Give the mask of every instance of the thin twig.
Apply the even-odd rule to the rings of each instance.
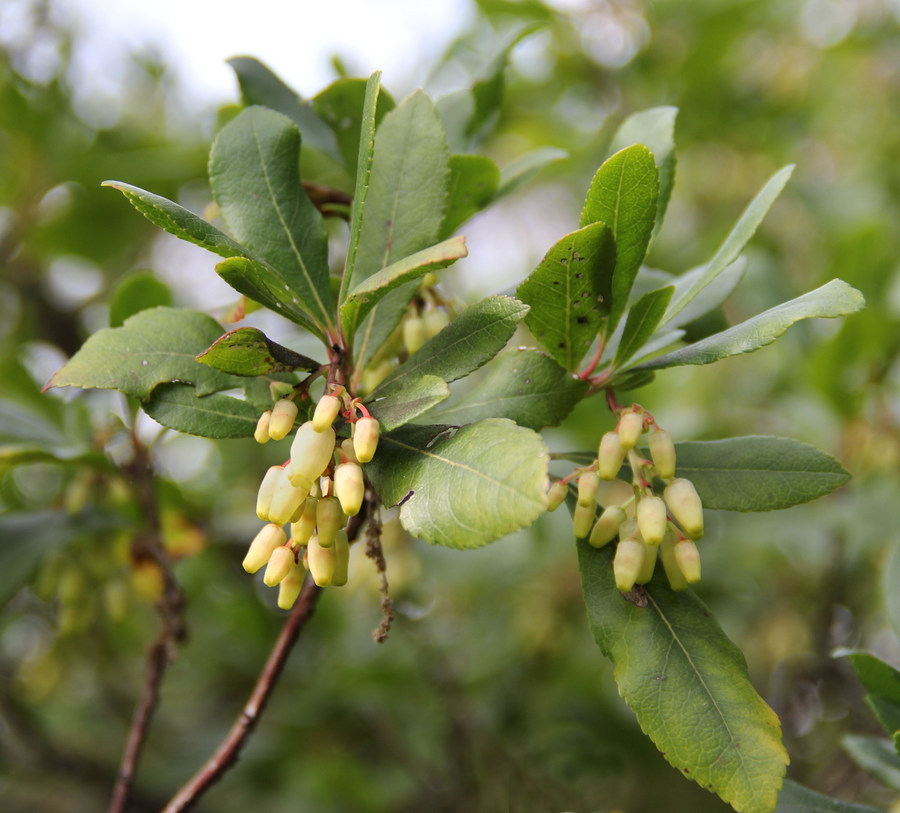
[[[273,649],[246,704],[225,738],[214,753],[201,768],[175,795],[164,809],[162,813],[180,813],[191,808],[238,758],[249,736],[255,727],[299,634],[312,614],[321,590],[308,576],[298,601],[280,633]]]

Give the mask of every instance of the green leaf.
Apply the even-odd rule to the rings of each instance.
[[[674,183],[676,164],[674,129],[678,108],[671,106],[661,106],[634,113],[623,122],[612,139],[610,151],[615,152],[636,144],[643,144],[651,151],[659,172],[659,194],[658,209],[651,239],[655,238],[662,225]]]
[[[196,356],[197,361],[226,373],[242,376],[256,376],[300,370],[312,371],[321,367],[320,363],[281,345],[271,340],[260,330],[250,327],[244,327],[228,332],[215,341],[208,349]]]
[[[508,418],[520,425],[536,430],[559,424],[585,395],[589,385],[560,366],[551,358],[539,350],[520,348],[504,353],[489,369],[489,375],[473,390],[456,403],[435,413],[432,418],[437,422],[449,424],[466,424],[493,417]]]
[[[866,699],[881,723],[892,737],[896,749],[900,754],[900,672],[875,656],[864,652],[850,652],[846,654],[867,693]]]
[[[635,145],[620,151],[607,160],[598,170],[591,184],[583,210],[580,225],[584,227],[592,223],[603,222],[611,229],[615,240],[616,252],[615,271],[612,282],[612,294],[606,331],[607,336],[611,334],[626,309],[630,291],[645,255],[656,222],[659,193],[659,175],[653,155],[644,145]]]
[[[666,328],[672,329],[687,325],[702,317],[723,304],[741,281],[747,269],[748,264],[746,258],[742,254],[734,262],[721,272],[719,276],[692,299],[680,313],[674,317],[665,319]],[[671,281],[675,288],[673,300],[678,298],[693,285],[705,272],[707,266],[700,266],[676,277],[672,277]]]
[[[539,171],[551,164],[569,157],[567,152],[558,148],[550,147],[542,147],[522,155],[501,169],[499,186],[495,195],[495,199],[508,195],[520,186],[532,179]]]
[[[198,245],[224,258],[253,256],[246,248],[191,211],[163,197],[121,181],[107,180],[100,185],[120,191],[133,206],[151,222],[178,238]]]
[[[423,375],[414,380],[408,388],[397,391],[381,399],[367,403],[369,410],[379,421],[382,433],[390,432],[412,421],[449,397],[450,391],[446,382],[437,376]]]
[[[340,78],[312,99],[312,108],[319,117],[328,124],[333,132],[345,166],[351,177],[356,178],[360,155],[361,135],[364,125],[368,81],[360,78]],[[375,112],[375,125],[379,122],[387,112],[396,106],[387,92],[380,95],[380,103]],[[305,132],[301,126],[301,133]]]
[[[729,329],[641,364],[638,369],[659,369],[688,364],[700,365],[712,363],[729,356],[752,352],[773,342],[797,321],[810,318],[835,318],[859,311],[866,305],[861,293],[841,280],[833,280],[823,286],[800,297],[781,304]]]
[[[282,276],[266,263],[244,257],[232,257],[217,264],[215,270],[224,281],[237,291],[253,301],[265,306],[284,317],[303,327],[326,342],[324,333],[302,307],[296,295],[287,284],[282,281]]]
[[[641,727],[669,762],[684,775],[717,794],[739,813],[772,813],[788,761],[777,716],[756,693],[750,681],[744,657],[723,632],[707,608],[690,591],[676,592],[669,589],[660,567],[651,583],[632,592],[635,601],[627,600],[616,590],[611,564],[614,551],[609,547],[598,550],[583,541],[577,543],[583,590],[591,628],[600,650],[614,663],[614,674],[621,696],[634,711]]]
[[[450,176],[447,208],[440,232],[442,239],[451,236],[461,224],[486,207],[493,199],[500,183],[500,172],[496,164],[485,156],[469,154],[451,155],[449,160]]]
[[[534,335],[560,364],[568,370],[576,369],[610,313],[613,272],[617,265],[615,245],[611,229],[603,223],[593,223],[562,238],[547,254],[536,269],[522,282],[516,296],[531,307],[525,322]]]
[[[88,388],[115,389],[143,400],[149,397],[156,386],[165,382],[178,381],[193,384],[198,396],[241,385],[241,380],[197,362],[195,356],[206,349],[222,332],[221,326],[208,315],[196,311],[161,307],[142,311],[126,321],[123,327],[103,329],[93,334],[73,357],[49,381],[45,388],[69,386]]]
[[[824,496],[846,482],[851,476],[836,460],[813,446],[792,439],[766,436],[748,436],[721,440],[676,443],[677,476],[693,481],[705,508],[738,511],[767,511],[785,508]]]
[[[346,332],[353,335],[356,326],[384,296],[403,284],[421,277],[430,271],[436,271],[447,267],[460,258],[468,255],[464,237],[460,235],[401,259],[364,280],[351,291],[341,309],[341,322]]]
[[[878,809],[836,800],[795,783],[790,780],[786,780],[779,797],[775,813],[881,813]]]
[[[500,352],[512,336],[518,324],[528,311],[528,306],[511,297],[497,296],[484,299],[468,307],[452,322],[424,345],[376,388],[371,395],[376,398],[399,391],[407,391],[421,375],[436,375],[448,383],[465,376],[482,366]]]
[[[197,397],[191,387],[180,383],[170,383],[157,387],[148,401],[141,405],[148,415],[167,428],[188,434],[217,439],[247,437],[253,436],[260,414],[257,408],[248,403],[226,395],[219,394]]]
[[[351,212],[348,254],[342,279],[338,303],[344,303],[354,273],[362,225],[362,218],[371,180],[371,171],[374,153],[376,127],[378,116],[378,103],[381,72],[376,72],[367,80],[365,98],[361,115],[359,147],[355,190]]]
[[[753,235],[771,206],[779,195],[792,174],[793,164],[781,169],[771,178],[748,206],[730,233],[707,265],[703,273],[691,287],[673,299],[662,324],[667,323],[685,308],[689,302],[736,260]]]
[[[895,790],[900,790],[900,758],[891,741],[884,738],[848,735],[843,738],[842,743],[845,750],[856,763],[882,783]]]
[[[246,106],[262,105],[280,113],[292,120],[300,130],[307,145],[318,149],[336,158],[341,157],[338,142],[332,130],[317,113],[313,106],[302,98],[263,63],[253,57],[234,57],[226,61],[236,73],[240,87],[243,101]]]
[[[900,584],[900,540],[894,542],[894,547],[887,566],[884,570],[883,591],[887,613],[895,634],[900,638],[900,590],[896,590],[896,585]]]
[[[303,190],[298,169],[300,135],[295,125],[283,115],[261,107],[252,107],[245,110],[219,132],[211,150],[209,171],[211,187],[224,219],[235,238],[268,263],[278,273],[267,287],[282,285],[285,291],[298,297],[298,304],[310,313],[314,321],[326,329],[332,327],[333,308],[327,254],[327,237],[320,215]]]
[[[121,280],[113,292],[110,304],[110,327],[121,327],[125,320],[142,310],[160,306],[171,306],[173,302],[172,293],[168,286],[151,272],[143,272],[127,276]]]
[[[352,271],[354,283],[367,278],[378,271],[437,242],[446,209],[449,174],[449,154],[445,135],[433,103],[423,92],[417,91],[384,117],[377,131],[367,196],[361,211],[358,246]],[[403,308],[416,292],[417,284],[410,283],[393,290],[370,314],[369,325],[355,355],[362,361],[366,361],[392,330]],[[388,320],[379,316],[379,308],[389,313]]]
[[[653,335],[663,316],[674,290],[673,285],[644,294],[629,310],[621,340],[616,351],[613,367],[619,369],[644,347]]]
[[[386,506],[400,504],[400,520],[406,530],[417,537],[433,543],[455,548],[475,548],[531,524],[546,508],[548,454],[540,436],[507,420],[490,419],[463,427],[457,431],[436,426],[409,426],[381,438],[377,457],[365,468]]]

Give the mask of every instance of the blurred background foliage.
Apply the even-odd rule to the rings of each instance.
[[[636,397],[680,440],[758,433],[796,436],[836,454],[855,476],[850,485],[826,500],[773,515],[713,515],[703,548],[704,580],[697,590],[747,656],[756,687],[781,716],[794,779],[830,794],[888,808],[896,799],[844,756],[842,735],[878,731],[850,669],[830,654],[839,645],[869,649],[897,664],[900,653],[884,604],[897,593],[898,475],[898,350],[900,310],[900,7],[895,0],[746,0],[561,2],[478,0],[473,23],[418,80],[437,95],[476,80],[506,44],[513,41],[502,99],[482,149],[503,164],[534,147],[556,146],[570,154],[466,228],[472,258],[447,273],[447,285],[462,298],[507,287],[525,275],[559,236],[575,227],[584,192],[617,123],[632,111],[659,104],[678,105],[678,171],[669,215],[649,260],[676,273],[707,260],[741,209],[777,166],[796,161],[796,175],[752,242],[749,272],[725,311],[733,322],[839,276],[865,292],[869,309],[842,323],[800,324],[773,348],[715,366],[666,371]],[[273,452],[248,441],[215,442],[163,433],[114,393],[39,392],[51,373],[95,330],[108,324],[111,299],[127,310],[131,290],[226,315],[231,299],[211,282],[213,260],[160,234],[99,181],[122,178],[201,210],[208,202],[204,162],[214,121],[170,116],[178,68],[135,53],[118,100],[99,111],[78,93],[65,67],[79,33],[54,24],[49,4],[34,4],[30,35],[4,42],[0,58],[0,620],[0,806],[5,811],[95,812],[107,803],[159,620],[154,611],[162,577],[135,541],[158,530],[186,593],[189,636],[167,678],[135,787],[133,810],[156,810],[214,749],[244,701],[282,621],[269,596],[239,568],[256,526],[252,493]],[[474,552],[447,551],[398,536],[388,546],[388,575],[398,615],[388,643],[377,647],[368,634],[382,618],[373,567],[356,550],[349,588],[327,593],[290,662],[277,692],[243,759],[197,810],[352,811],[726,810],[726,806],[673,771],[638,729],[587,629],[568,521],[548,514],[533,529]],[[592,447],[611,421],[594,400],[549,434],[553,448]],[[157,479],[151,507],[142,501],[150,471]],[[337,54],[336,71],[353,69],[352,55]]]

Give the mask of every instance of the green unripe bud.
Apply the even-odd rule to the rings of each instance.
[[[703,536],[704,528],[702,503],[693,484],[689,480],[682,478],[677,478],[664,489],[664,499],[673,516],[688,536],[696,540]]]
[[[615,480],[624,462],[625,452],[617,432],[607,432],[602,437],[599,445],[597,471],[600,478],[607,481]]]
[[[648,545],[645,543],[644,547],[643,558],[640,570],[635,580],[635,584],[646,584],[652,579],[657,559],[659,545]]]
[[[614,575],[617,589],[624,593],[632,589],[641,570],[645,554],[646,547],[641,541],[634,539],[621,539],[617,546],[613,564]]]
[[[698,582],[701,577],[701,569],[699,552],[693,541],[689,540],[682,540],[675,544],[674,551],[675,560],[679,568],[688,584],[692,584]]]
[[[594,505],[599,488],[600,479],[594,470],[589,470],[582,473],[578,480],[578,485],[577,504],[585,507]]]
[[[444,309],[432,309],[425,313],[423,318],[427,337],[432,338],[444,329],[450,322],[449,314]]]
[[[356,422],[353,437],[353,446],[357,460],[361,463],[368,463],[373,459],[378,445],[380,434],[380,425],[377,419],[373,417],[363,417]]]
[[[615,538],[626,519],[626,513],[621,506],[609,506],[602,512],[590,534],[589,543],[596,548],[603,547]]]
[[[268,427],[268,433],[270,438],[274,440],[279,440],[284,438],[292,429],[299,410],[297,405],[292,399],[281,399],[275,405],[272,411]]]
[[[283,545],[272,551],[266,569],[264,576],[264,582],[267,586],[272,587],[278,584],[287,576],[294,564],[295,560],[294,554],[291,548],[287,545]]]
[[[420,289],[425,289],[433,287],[438,284],[438,278],[436,273],[432,271],[429,271],[421,278]]]
[[[289,470],[292,482],[296,485],[310,489],[314,480],[321,476],[332,460],[335,446],[335,434],[331,426],[327,426],[323,431],[319,432],[314,429],[312,421],[306,421],[298,430],[291,447],[291,458]]]
[[[676,561],[675,554],[675,542],[673,533],[669,533],[660,545],[660,555],[667,578],[672,589],[676,591],[681,591],[687,589],[688,583]]]
[[[291,521],[303,504],[309,493],[309,488],[295,486],[292,482],[287,469],[282,469],[282,473],[279,478],[272,495],[268,516],[269,521],[281,525]]]
[[[548,494],[548,501],[547,510],[553,512],[564,502],[568,492],[568,485],[560,481],[555,481],[550,487]]]
[[[639,413],[632,411],[625,411],[621,416],[619,420],[618,433],[623,449],[629,451],[637,445],[643,432],[643,417]]]
[[[347,583],[350,552],[349,542],[346,531],[342,529],[338,533],[335,539],[334,547],[335,561],[334,571],[332,579],[332,586],[337,587],[343,586]]]
[[[270,439],[269,429],[270,421],[272,414],[272,410],[267,410],[261,414],[254,432],[254,438],[257,443],[264,444]]]
[[[371,392],[396,369],[396,364],[392,359],[387,359],[374,366],[365,369],[361,378],[359,389],[359,394],[366,394]]]
[[[579,539],[587,537],[591,530],[595,515],[595,504],[588,506],[576,505],[573,515],[573,528],[575,537]]]
[[[268,563],[274,550],[284,545],[286,541],[286,535],[282,527],[273,523],[269,523],[262,528],[251,543],[242,565],[246,572],[252,574],[256,572]]]
[[[312,420],[312,424],[315,431],[321,433],[331,426],[337,417],[341,410],[342,404],[341,399],[333,395],[324,395],[317,404]]]
[[[298,546],[303,546],[307,544],[309,539],[315,531],[317,507],[318,500],[313,497],[307,497],[303,505],[303,510],[299,519],[293,522],[291,526],[292,539],[294,544]]]
[[[670,434],[663,430],[657,430],[650,435],[648,440],[650,453],[658,476],[665,479],[674,477],[676,465],[675,447]]]
[[[288,574],[283,578],[279,584],[279,590],[277,602],[279,608],[286,610],[291,609],[299,596],[302,588],[305,577],[305,570],[302,564],[294,562]]]
[[[347,462],[337,466],[334,475],[334,493],[340,503],[343,513],[349,516],[355,516],[361,508],[365,492],[365,487],[362,470],[357,463]]]
[[[647,545],[657,545],[661,543],[666,533],[668,520],[665,501],[656,496],[646,496],[639,500],[636,511],[636,515],[641,535]]]
[[[257,515],[260,519],[264,521],[268,520],[270,508],[275,489],[284,471],[283,466],[272,466],[267,471],[263,478],[258,492],[256,509]]]
[[[405,319],[402,326],[404,347],[409,355],[413,354],[424,345],[428,338],[425,324],[423,319],[418,316],[410,316]]]
[[[317,586],[325,588],[332,584],[336,563],[336,556],[334,546],[322,547],[319,543],[317,536],[312,536],[309,541],[306,558],[309,570]]]
[[[336,497],[330,496],[319,500],[316,511],[318,544],[322,547],[328,548],[332,547],[338,531],[345,525],[346,518]]]

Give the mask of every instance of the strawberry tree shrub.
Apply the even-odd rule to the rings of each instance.
[[[801,319],[843,317],[864,307],[862,294],[839,279],[716,333],[703,330],[748,270],[742,252],[792,174],[788,166],[768,180],[706,263],[678,275],[645,267],[644,258],[663,221],[675,179],[674,107],[648,109],[625,120],[587,188],[581,216],[512,291],[461,304],[444,292],[440,273],[468,253],[460,226],[517,186],[547,158],[541,152],[503,168],[471,150],[487,117],[478,86],[457,105],[437,105],[420,90],[396,104],[379,78],[338,80],[309,102],[301,99],[257,61],[233,60],[247,104],[220,128],[210,151],[209,180],[214,202],[203,216],[123,180],[106,181],[156,226],[210,251],[210,269],[236,291],[235,317],[264,308],[319,342],[318,351],[280,345],[255,326],[224,326],[203,311],[135,305],[123,324],[98,331],[53,377],[48,386],[115,389],[139,402],[145,413],[170,430],[217,439],[250,437],[279,449],[280,464],[259,467],[258,532],[248,543],[243,568],[277,592],[277,606],[304,620],[321,592],[337,593],[356,576],[348,566],[352,546],[366,544],[377,561],[383,539],[401,529],[425,543],[460,550],[460,555],[535,524],[547,510],[571,511],[572,566],[580,569],[587,619],[599,649],[613,664],[618,689],[643,730],[672,766],[743,813],[774,811],[788,762],[778,718],[752,686],[744,658],[690,587],[717,574],[702,569],[705,517],[708,511],[773,511],[816,499],[843,485],[849,475],[837,461],[812,446],[783,437],[749,436],[699,442],[675,437],[666,428],[666,405],[642,403],[640,389],[659,375],[675,377],[683,365],[706,365],[766,347]],[[559,425],[586,398],[603,426],[588,449],[549,448],[541,431]],[[331,223],[348,224],[338,262],[329,257]],[[180,810],[201,791],[197,783],[167,809]],[[473,386],[465,380],[484,367]]]

